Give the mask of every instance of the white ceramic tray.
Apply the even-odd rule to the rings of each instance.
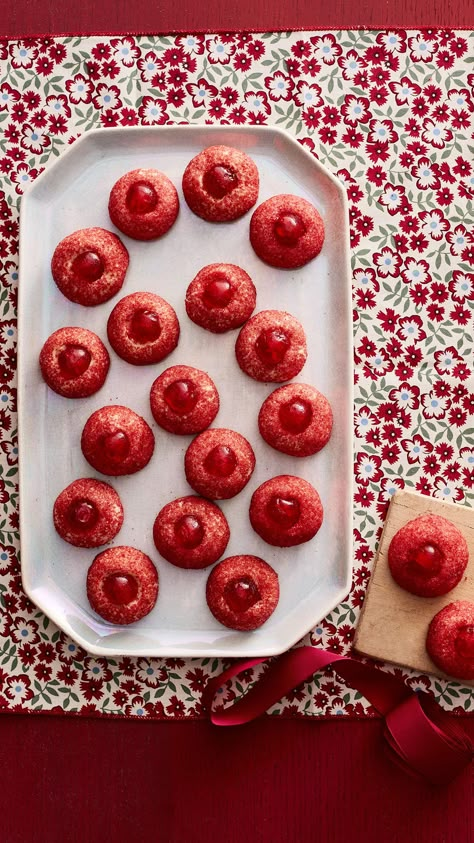
[[[91,131],[77,141],[37,179],[22,201],[20,237],[19,355],[20,517],[23,584],[28,595],[57,625],[90,652],[103,655],[208,656],[265,656],[281,653],[301,638],[347,594],[350,586],[352,551],[352,339],[347,199],[342,185],[287,133],[274,128],[178,126]],[[246,489],[238,497],[220,504],[230,523],[231,539],[225,555],[251,552],[267,560],[279,573],[281,597],[274,615],[258,630],[247,634],[223,628],[210,614],[204,596],[208,571],[180,570],[159,557],[152,540],[153,519],[166,502],[192,492],[184,477],[183,456],[191,437],[172,436],[159,428],[150,416],[149,387],[159,373],[174,364],[189,364],[207,370],[220,390],[221,408],[213,426],[235,428],[249,439],[256,451],[257,467]],[[137,546],[155,561],[160,575],[160,592],[156,607],[148,617],[128,627],[108,625],[89,608],[85,588],[87,568],[98,551],[73,548],[59,538],[52,524],[52,505],[59,492],[75,478],[99,475],[84,461],[79,444],[84,421],[100,406],[116,403],[127,405],[145,417],[156,434],[156,449],[146,469],[131,477],[107,478],[120,494],[125,509],[125,524],[113,543]],[[298,460],[279,453],[265,444],[258,433],[257,414],[262,401],[277,385],[256,383],[240,371],[233,352],[237,331],[216,337],[191,323],[184,310],[184,292],[198,270],[212,261],[241,264],[257,286],[257,311],[270,308],[287,310],[303,322],[308,338],[308,360],[297,380],[314,384],[331,402],[335,420],[332,438],[325,449],[313,457]],[[291,272],[268,267],[256,257],[248,241],[249,214],[234,223],[214,225],[192,215],[181,194],[181,177],[187,163],[201,149],[217,142],[245,150],[256,162],[262,179],[258,203],[277,193],[298,193],[313,202],[325,219],[326,237],[322,253],[306,267]],[[56,244],[79,227],[100,226],[114,230],[107,215],[108,191],[120,175],[136,167],[155,167],[167,173],[179,191],[181,205],[178,220],[165,238],[144,244],[120,235],[130,252],[130,265],[123,289],[113,300],[88,309],[64,299],[52,280],[49,263]],[[119,297],[138,290],[156,291],[175,307],[182,328],[178,347],[163,363],[149,367],[132,367],[111,352],[111,369],[103,389],[87,399],[69,400],[56,395],[42,382],[37,359],[45,338],[62,325],[84,326],[96,332],[107,344],[106,321]],[[281,472],[303,476],[319,489],[326,515],[320,533],[310,542],[290,550],[270,547],[254,533],[247,518],[251,494],[262,481]]]

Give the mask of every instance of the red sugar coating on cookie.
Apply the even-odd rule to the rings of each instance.
[[[240,267],[233,264],[215,263],[203,267],[198,273],[188,287],[185,301],[186,311],[190,319],[196,324],[214,333],[223,333],[241,326],[251,315],[256,305],[256,289],[249,275]]]
[[[165,505],[159,513],[154,522],[153,535],[155,545],[160,554],[175,566],[188,569],[202,569],[216,562],[223,555],[229,540],[230,532],[227,520],[221,510],[211,501],[195,496],[187,496],[175,500]]]
[[[81,447],[84,456],[93,468],[106,475],[116,476],[132,474],[142,469],[150,461],[154,448],[154,436],[152,430],[144,419],[129,408],[119,405],[110,405],[99,409],[91,415],[84,426],[81,438]]]
[[[241,329],[237,338],[235,349],[238,364],[245,373],[257,381],[266,382],[281,382],[289,380],[297,375],[303,367],[307,357],[307,348],[305,332],[299,321],[287,312],[272,310],[261,311],[250,318]]]
[[[460,582],[468,561],[468,547],[464,536],[454,524],[442,516],[430,513],[420,516],[408,522],[392,537],[388,552],[388,562],[392,576],[399,586],[412,593],[424,597],[433,597],[445,594],[451,590]]]
[[[257,202],[259,187],[259,177],[256,165],[246,153],[230,147],[220,145],[206,148],[192,159],[187,166],[183,175],[182,186],[185,199],[190,209],[201,218],[213,222],[224,222],[234,220],[245,214]]]
[[[137,292],[126,296],[119,301],[110,313],[107,324],[107,335],[112,348],[121,358],[134,365],[146,365],[159,362],[171,353],[178,344],[180,332],[179,322],[175,312],[171,305],[161,297],[151,292]]]
[[[255,467],[255,455],[249,442],[238,432],[223,428],[213,428],[200,433],[190,444],[185,455],[185,472],[188,483],[198,494],[210,499],[228,499],[238,494],[248,482]]]
[[[87,573],[87,596],[93,610],[108,622],[116,624],[129,624],[137,621],[150,613],[157,600],[159,585],[158,573],[154,564],[146,554],[132,547],[124,546],[117,546],[101,552],[94,559]]]
[[[77,547],[95,547],[109,543],[117,534],[121,528],[123,521],[123,508],[118,494],[108,483],[91,478],[83,478],[74,481],[65,488],[56,498],[53,509],[53,518],[55,529],[64,540]]]
[[[459,600],[449,604],[436,614],[429,626],[426,642],[426,649],[433,662],[443,671],[447,674],[458,679],[474,680],[474,602]]]
[[[123,233],[134,239],[145,241],[159,238],[168,231],[176,220],[179,210],[179,201],[176,189],[168,177],[163,173],[155,169],[137,169],[124,174],[114,185],[110,194],[108,209],[111,221]]]
[[[152,415],[157,423],[167,431],[177,434],[194,434],[202,431],[212,423],[219,409],[219,395],[214,383],[206,372],[189,366],[178,365],[167,369],[153,382],[150,392],[150,403]]]
[[[329,439],[332,431],[333,417],[329,401],[314,387],[307,384],[293,383],[278,388],[267,397],[260,410],[258,418],[259,429],[263,438],[270,446],[283,453],[298,457],[303,457],[315,454],[325,446]]]
[[[252,555],[237,555],[222,560],[210,573],[206,587],[206,599],[210,610],[216,619],[225,626],[240,631],[251,631],[263,625],[273,613],[279,601],[279,582],[277,573],[270,565],[260,558]]]
[[[320,253],[324,240],[324,223],[317,209],[307,199],[289,194],[282,194],[270,198],[257,207],[252,216],[250,224],[250,242],[258,257],[269,265],[280,268],[298,268],[306,264]]]
[[[89,396],[98,391],[103,385],[107,376],[110,364],[110,359],[108,351],[98,336],[87,329],[78,327],[63,327],[54,332],[45,342],[40,352],[39,361],[41,372],[44,380],[51,389],[63,397],[72,398],[81,398]]]
[[[54,281],[65,297],[74,302],[86,306],[98,305],[112,298],[122,287],[129,262],[129,256],[127,250],[117,235],[105,229],[94,227],[79,230],[65,237],[57,246],[52,256],[51,269]]]
[[[261,484],[252,495],[249,512],[250,521],[255,532],[269,544],[280,547],[289,547],[301,544],[312,539],[320,529],[323,519],[323,509],[318,492],[309,482],[301,478],[289,475],[279,475]]]

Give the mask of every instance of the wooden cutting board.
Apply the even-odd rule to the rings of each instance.
[[[403,490],[395,493],[390,504],[356,634],[354,645],[357,651],[378,660],[386,661],[445,678],[451,678],[438,669],[426,652],[425,641],[429,624],[434,615],[447,604],[460,599],[474,601],[474,511],[468,507],[444,502],[419,494]],[[442,516],[454,523],[466,538],[469,550],[469,560],[463,579],[453,590],[442,596],[434,598],[424,598],[413,595],[398,586],[391,576],[387,559],[389,545],[394,534],[409,521],[428,512]],[[464,686],[474,686],[474,681],[456,680]]]

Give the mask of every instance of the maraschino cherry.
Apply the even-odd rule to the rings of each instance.
[[[273,366],[282,362],[291,344],[290,340],[286,332],[279,328],[267,328],[260,333],[255,343],[255,349],[258,356],[263,363],[268,366]]]
[[[174,532],[178,542],[184,548],[189,550],[197,547],[202,542],[204,535],[203,527],[201,521],[193,515],[185,515],[177,521],[174,526]]]
[[[126,459],[130,451],[130,441],[128,435],[121,430],[118,430],[105,436],[103,440],[103,448],[106,455],[112,462],[119,463]]]
[[[415,551],[412,558],[412,562],[421,573],[431,576],[439,572],[442,562],[442,554],[438,547],[427,542],[426,544],[420,545]]]
[[[307,401],[298,398],[281,405],[279,409],[279,419],[283,428],[290,433],[298,434],[306,430],[311,422],[313,413],[311,406]]]
[[[91,502],[87,500],[80,500],[73,502],[68,511],[68,519],[72,527],[76,529],[81,529],[88,530],[95,526],[97,522],[99,513],[95,505]]]
[[[164,398],[166,403],[172,411],[179,415],[183,415],[192,411],[195,407],[198,400],[198,393],[193,383],[188,380],[176,380],[167,387],[164,392]]]
[[[274,495],[269,500],[267,506],[267,513],[275,522],[285,528],[290,528],[296,524],[300,516],[300,506],[298,500],[292,497],[285,497]]]
[[[103,583],[103,590],[107,598],[113,603],[117,605],[126,605],[135,600],[138,594],[138,583],[134,576],[124,573],[114,573],[106,577]]]
[[[153,310],[145,309],[137,309],[133,315],[130,324],[130,332],[133,339],[140,343],[147,343],[156,341],[159,337],[161,333],[161,326],[159,316]]]
[[[101,258],[97,253],[91,251],[87,251],[77,255],[72,264],[72,272],[80,281],[93,282],[99,279],[102,275],[104,271],[104,264]]]
[[[233,449],[227,446],[220,445],[213,448],[207,455],[204,461],[204,466],[207,471],[214,476],[219,477],[227,477],[231,475],[237,464],[237,460]]]
[[[230,302],[234,293],[233,287],[227,279],[223,278],[215,278],[208,282],[203,292],[202,298],[205,305],[208,309],[219,308],[225,308]]]
[[[238,185],[238,179],[236,173],[229,167],[221,165],[216,165],[206,171],[203,178],[203,186],[208,194],[217,199],[222,199],[232,191]]]
[[[91,354],[87,349],[81,346],[80,345],[67,345],[58,355],[58,362],[62,375],[67,379],[71,379],[79,377],[87,371],[91,361]]]
[[[460,656],[467,659],[474,659],[474,625],[468,625],[461,628],[458,632],[455,639],[455,647]]]
[[[274,225],[274,232],[276,237],[283,245],[290,246],[295,246],[306,231],[303,221],[299,215],[295,213],[281,213]]]
[[[147,214],[155,210],[158,202],[158,197],[154,188],[145,182],[138,182],[132,184],[127,193],[125,202],[128,209],[131,213],[141,215]]]
[[[261,599],[260,593],[256,584],[252,578],[248,576],[244,576],[231,581],[224,587],[224,597],[229,607],[235,612],[245,612]]]

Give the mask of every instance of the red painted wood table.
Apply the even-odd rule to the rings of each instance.
[[[133,716],[86,716],[60,716],[51,704],[49,713],[16,713],[12,704],[0,718],[4,776],[1,795],[3,843],[92,843],[108,839],[118,841],[229,841],[330,841],[363,840],[391,843],[414,840],[418,843],[473,841],[472,769],[467,769],[446,788],[435,789],[411,777],[392,762],[384,748],[381,720],[373,716],[355,717],[346,706],[342,716],[292,717],[290,709],[237,728],[216,728],[205,718],[139,720]],[[66,34],[214,33],[218,32],[296,30],[386,29],[474,28],[474,15],[471,1],[418,3],[396,0],[387,8],[369,0],[357,0],[349,7],[341,0],[331,5],[301,0],[290,5],[278,0],[269,6],[264,0],[244,1],[235,10],[213,0],[204,5],[186,1],[179,10],[168,0],[154,10],[146,0],[105,2],[90,11],[87,5],[55,0],[40,5],[30,0],[5,0],[0,11],[0,36],[13,39]],[[464,716],[462,727],[474,739],[474,720]]]

